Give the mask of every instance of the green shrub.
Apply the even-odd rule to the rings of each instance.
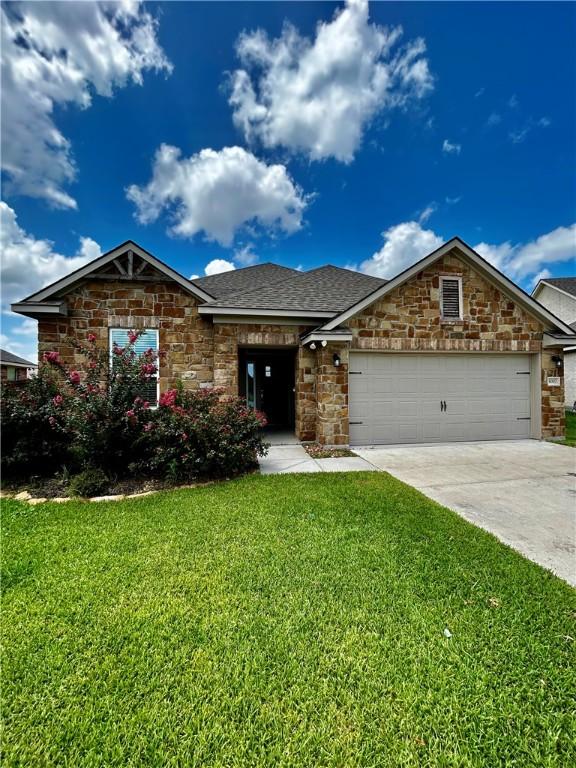
[[[71,436],[64,431],[54,430],[55,421],[53,415],[54,406],[53,401],[58,395],[60,385],[51,371],[45,371],[43,375],[18,385],[6,384],[2,386],[0,401],[1,405],[2,439],[1,464],[3,477],[14,477],[49,476],[71,462],[70,452]]]
[[[143,441],[145,450],[144,471],[153,475],[175,481],[186,481],[202,478],[230,477],[247,471],[256,465],[258,456],[266,452],[267,446],[263,439],[262,426],[266,423],[263,415],[248,408],[244,400],[237,398],[221,399],[221,391],[214,389],[185,392],[180,389],[170,389],[161,396],[158,409],[149,414],[149,421],[144,427]]]
[[[114,345],[111,354],[97,347],[95,335],[89,334],[86,345],[71,339],[70,343],[85,360],[79,370],[70,367],[56,351],[45,353],[36,379],[26,388],[12,391],[3,404],[3,446],[2,467],[13,474],[49,476],[65,465],[71,473],[80,472],[70,485],[72,494],[86,496],[100,494],[107,484],[107,475],[121,478],[133,473],[176,481],[233,476],[248,471],[266,451],[261,428],[265,422],[263,415],[252,411],[241,398],[221,398],[222,392],[214,389],[183,392],[182,387],[163,393],[156,411],[139,395],[155,378],[158,367],[158,355],[151,349],[137,356],[134,345],[142,332],[130,331],[126,347]]]
[[[90,468],[74,476],[70,481],[68,488],[69,494],[73,496],[88,498],[101,495],[106,491],[109,485],[109,480],[105,473],[100,469],[96,468]]]

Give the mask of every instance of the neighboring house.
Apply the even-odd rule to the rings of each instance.
[[[0,349],[0,381],[21,381],[25,380],[29,377],[29,373],[37,369],[37,365],[14,354],[8,351]]]
[[[532,296],[548,309],[557,317],[566,323],[576,331],[576,277],[564,277],[560,278],[550,278],[539,281],[533,292]],[[565,402],[567,406],[576,407],[576,347],[566,347],[564,352]]]
[[[267,263],[190,281],[133,242],[127,242],[12,307],[13,311],[39,320],[39,354],[56,349],[66,361],[74,362],[74,351],[67,337],[84,338],[93,332],[102,349],[109,349],[112,340],[123,341],[129,328],[147,330],[143,343],[167,352],[158,372],[160,392],[182,381],[186,388],[221,387],[224,394],[244,396],[250,406],[265,412],[272,427],[295,430],[298,439],[330,445],[408,443],[494,439],[561,437],[565,431],[562,347],[576,343],[574,331],[508,279],[457,237],[389,281],[328,265],[305,272]]]

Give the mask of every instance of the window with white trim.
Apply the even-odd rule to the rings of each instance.
[[[146,329],[139,337],[134,345],[134,350],[138,356],[142,355],[151,348],[157,355],[159,349],[158,330],[154,329]],[[138,395],[144,400],[148,401],[151,407],[157,407],[159,398],[159,370],[148,382],[142,382],[142,390]],[[128,345],[128,336],[129,330],[122,328],[109,328],[110,365],[112,365],[113,348],[115,344],[120,347],[124,347]]]
[[[441,294],[440,298],[441,308],[441,314],[443,319],[453,320],[462,319],[462,277],[441,277],[440,282]]]

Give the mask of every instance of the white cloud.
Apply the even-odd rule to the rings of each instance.
[[[474,95],[474,98],[478,98],[483,95],[485,91],[485,87],[481,87]]]
[[[235,265],[227,260],[221,259],[214,259],[207,264],[205,268],[205,274],[209,276],[221,273],[235,270]]]
[[[171,210],[174,223],[170,229],[171,234],[190,238],[203,231],[208,240],[214,240],[225,246],[230,246],[237,231],[249,224],[255,224],[268,230],[277,229],[289,234],[298,230],[302,225],[302,217],[307,201],[301,190],[293,181],[284,165],[267,165],[241,147],[227,147],[220,150],[204,149],[188,158],[182,158],[179,148],[162,144],[155,155],[151,181],[145,186],[130,185],[126,196],[137,206],[137,218],[142,223],[149,223],[156,220],[164,209]]]
[[[552,276],[552,274],[549,270],[545,268],[539,272],[531,279],[531,284],[533,290],[540,281],[540,280],[544,280]]]
[[[11,302],[20,300],[101,255],[100,245],[88,237],[80,237],[80,246],[75,256],[67,257],[54,251],[53,244],[49,240],[38,239],[24,231],[18,224],[15,211],[4,202],[0,201],[0,249],[2,253],[1,277],[2,289],[2,310],[7,311]]]
[[[519,105],[519,101],[516,94],[513,94],[509,99],[507,103],[510,108],[513,109],[517,108]]]
[[[515,144],[522,143],[525,139],[531,129],[531,126],[527,125],[520,130],[514,131],[509,131],[509,139]]]
[[[156,39],[157,23],[138,1],[126,0],[122,2],[40,2],[2,3],[1,15],[2,123],[2,169],[8,178],[7,191],[45,199],[52,205],[63,208],[76,208],[76,202],[64,189],[76,176],[76,169],[69,141],[58,128],[55,115],[56,108],[73,105],[83,109],[90,106],[93,93],[110,98],[114,90],[131,82],[141,85],[144,70],[150,69],[170,71],[171,67]]]
[[[489,116],[487,120],[487,126],[489,127],[493,127],[501,123],[502,119],[501,115],[499,113],[493,112],[489,115]]]
[[[478,253],[513,280],[528,285],[540,274],[546,273],[550,277],[550,267],[554,264],[569,262],[576,262],[576,223],[568,227],[559,227],[529,242],[513,244],[509,242],[490,244],[483,242],[473,246]],[[390,279],[441,245],[445,241],[444,237],[429,229],[424,229],[418,221],[409,221],[392,226],[383,233],[384,242],[380,250],[361,264],[361,271],[381,277]]]
[[[576,224],[566,227],[559,227],[526,243],[511,244],[509,241],[497,246],[483,242],[474,247],[480,254],[513,279],[518,280],[524,280],[534,275],[553,264],[567,262],[576,262]]]
[[[510,140],[515,144],[522,143],[530,132],[535,128],[546,128],[551,124],[551,120],[547,117],[543,117],[536,120],[531,116],[519,130],[510,131],[508,135]]]
[[[279,38],[271,41],[264,30],[241,34],[237,44],[237,52],[243,67],[233,72],[230,79],[231,91],[229,102],[233,108],[234,122],[248,141],[258,139],[268,148],[282,146],[292,151],[306,153],[313,161],[333,157],[342,162],[350,162],[360,145],[364,130],[377,113],[395,108],[405,108],[411,100],[423,98],[434,87],[425,53],[424,39],[418,38],[400,46],[401,27],[389,29],[368,22],[368,0],[347,0],[345,8],[337,11],[332,21],[319,23],[313,40],[302,36],[296,28],[286,22]]]
[[[431,230],[423,229],[418,221],[407,221],[391,227],[382,233],[384,240],[382,247],[369,259],[363,262],[360,267],[361,271],[379,277],[390,279],[424,256],[440,246],[445,241]]]
[[[458,196],[452,197],[448,196],[445,198],[445,202],[449,205],[454,205],[460,202],[462,198],[462,196]]]
[[[459,144],[450,142],[448,139],[445,139],[442,146],[442,152],[449,154],[455,154],[459,155],[461,152],[461,145]]]
[[[438,206],[434,201],[425,207],[421,212],[418,217],[418,222],[423,223],[427,221],[436,211]]]
[[[235,251],[233,256],[234,260],[243,266],[249,266],[255,264],[258,260],[258,256],[253,250],[254,245],[250,243],[247,245],[240,248]]]

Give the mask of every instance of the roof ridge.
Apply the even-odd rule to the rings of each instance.
[[[389,281],[385,278],[383,278],[346,267],[342,267],[334,264],[329,263],[307,271],[307,274],[314,272],[323,270],[328,268],[333,269],[367,278],[374,279],[384,282]]]
[[[228,272],[243,272],[252,269],[256,268],[260,268],[264,266],[271,266],[279,268],[288,270],[292,272],[299,272],[293,268],[280,264],[274,262],[268,261],[260,263],[244,266],[237,268],[236,267],[232,270],[226,270],[222,272],[211,275],[206,275],[198,277],[190,281],[195,282],[220,275],[225,274]]]
[[[222,302],[259,292],[272,286],[276,286],[281,283],[310,273],[297,270],[292,270],[292,274],[284,276],[277,280],[273,280],[262,285],[232,293],[226,294],[220,298],[216,298],[214,302],[207,302],[208,304],[219,303],[223,306],[226,306]]]

